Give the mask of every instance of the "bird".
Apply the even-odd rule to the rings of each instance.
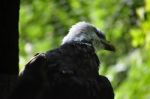
[[[9,99],[114,99],[115,96],[113,88],[108,78],[104,76],[99,74],[98,70],[100,69],[100,61],[96,53],[97,50],[106,50],[114,52],[115,51],[115,47],[107,40],[105,34],[95,26],[88,22],[83,21],[79,22],[75,23],[77,24],[72,25],[67,34],[63,39],[61,45],[57,48],[50,50],[46,51],[43,53],[39,53],[32,58],[26,65],[25,68],[19,76],[15,87],[11,94]]]

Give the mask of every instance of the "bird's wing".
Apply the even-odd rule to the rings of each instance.
[[[43,53],[39,54],[38,54],[33,57],[25,66],[25,67],[24,71],[20,74],[20,78],[25,79],[31,79],[38,78],[38,80],[43,78],[40,77],[45,74],[42,73],[46,73],[46,69],[47,71],[46,66],[47,60],[45,54]]]
[[[101,99],[114,99],[114,93],[113,88],[110,82],[107,77],[100,75],[97,80],[99,88],[100,88],[103,98]]]
[[[47,61],[45,56],[46,55],[42,53],[37,55],[27,63],[24,70],[21,74],[18,79],[18,81],[14,89],[11,94],[9,99],[36,99],[37,95],[42,91],[43,86],[46,81],[45,82],[46,76],[46,61]]]

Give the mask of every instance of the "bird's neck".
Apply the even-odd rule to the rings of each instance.
[[[89,47],[93,47],[92,43],[90,41],[84,40],[80,40],[82,41],[74,41],[66,42],[63,44],[61,45],[72,43],[76,43],[77,44],[89,46]]]
[[[93,46],[92,43],[92,42],[85,40],[83,40],[78,43],[84,44],[88,46]]]

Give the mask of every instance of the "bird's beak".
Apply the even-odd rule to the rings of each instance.
[[[109,41],[105,40],[101,40],[101,42],[103,45],[105,50],[107,50],[115,52],[115,48]]]

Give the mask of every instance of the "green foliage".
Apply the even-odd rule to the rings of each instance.
[[[79,21],[87,21],[93,24],[101,29],[107,35],[107,39],[111,41],[115,46],[117,50],[115,53],[112,53],[104,51],[99,51],[97,52],[101,61],[100,74],[106,75],[112,83],[116,94],[116,99],[150,99],[150,82],[149,78],[150,72],[150,60],[149,62],[150,56],[150,0],[104,0],[31,0],[22,0],[20,8],[20,20],[19,24],[20,28],[20,40],[19,38],[20,44],[20,72],[24,66],[34,54],[47,51],[48,50],[53,49],[59,46],[63,37],[67,33],[70,26]]]

